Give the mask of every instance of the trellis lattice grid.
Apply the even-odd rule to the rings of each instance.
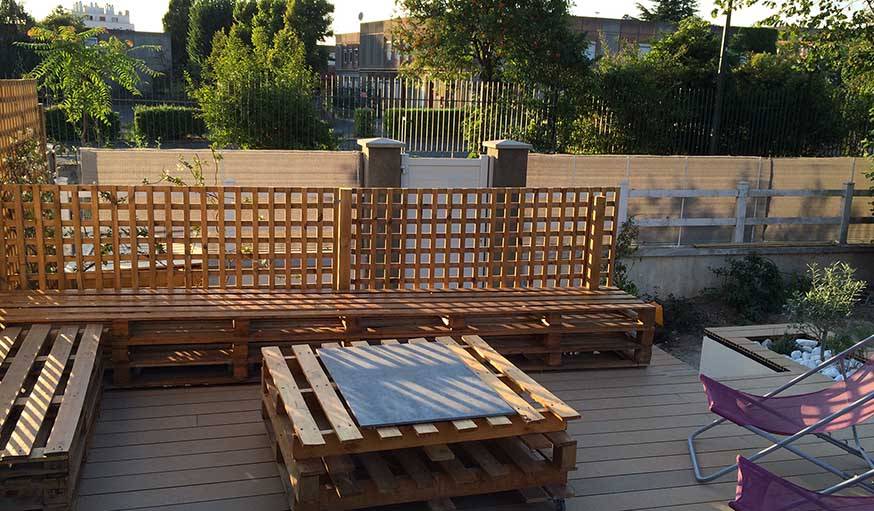
[[[200,288],[249,288],[330,289],[334,287],[335,258],[334,251],[337,188],[248,188],[157,186],[60,186],[54,185],[8,186],[0,188],[0,226],[4,244],[0,249],[0,265],[5,269],[0,284],[5,289],[77,289]]]
[[[356,289],[407,288],[596,286],[609,283],[613,262],[617,188],[491,188],[487,189],[356,189],[351,191],[351,286]]]

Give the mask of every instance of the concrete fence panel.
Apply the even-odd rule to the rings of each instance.
[[[176,168],[181,157],[191,163],[195,156],[204,161],[204,178],[207,185],[233,184],[239,186],[325,186],[356,187],[359,182],[360,152],[347,151],[221,150],[222,158],[216,167],[209,149],[192,150],[188,149],[82,149],[80,153],[81,163],[81,182],[85,184],[118,185],[140,185],[146,178],[150,183],[159,180],[163,170],[171,171],[171,175],[190,180],[185,171],[180,172]]]

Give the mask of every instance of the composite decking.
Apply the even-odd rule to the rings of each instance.
[[[289,509],[260,416],[259,385],[106,391],[81,481],[78,511],[92,511],[132,509],[178,511],[279,511]],[[727,510],[736,485],[732,476],[710,484],[697,484],[693,478],[685,439],[694,428],[711,420],[695,369],[655,348],[651,367],[643,368],[532,374],[535,378],[580,412],[584,418],[570,424],[569,431],[578,441],[578,469],[570,475],[576,497],[568,500],[568,509],[602,511],[635,510]],[[703,464],[709,468],[732,462],[739,446],[762,446],[762,441],[736,426],[722,426],[709,432],[701,442]],[[784,451],[773,454],[763,466],[808,487],[822,487],[834,480],[812,464]],[[809,452],[828,458],[833,464],[846,469],[862,468],[859,460],[814,440],[805,440]],[[800,366],[792,366],[790,371],[731,383],[747,390],[763,393],[798,373]],[[544,509],[516,504],[508,497],[500,499],[480,499],[456,501],[457,506],[487,509]],[[809,391],[825,384],[825,378],[818,378],[798,390]],[[864,436],[874,443],[874,425],[861,428]]]

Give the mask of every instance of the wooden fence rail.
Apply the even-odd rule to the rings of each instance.
[[[618,188],[380,189],[54,185],[9,185],[0,187],[0,289],[194,289],[306,289],[333,290],[429,287],[534,287],[583,286],[591,288],[610,283],[613,260]]]
[[[628,218],[628,198],[662,199],[667,198],[687,199],[726,198],[735,198],[735,216],[729,217],[635,218],[635,224],[642,228],[687,227],[733,227],[731,242],[737,244],[746,243],[748,236],[746,227],[751,226],[786,225],[801,225],[805,226],[822,225],[838,226],[838,235],[835,241],[841,244],[847,244],[850,225],[869,224],[874,223],[874,217],[870,216],[852,217],[854,197],[874,197],[874,190],[856,190],[853,182],[846,182],[843,189],[751,189],[748,181],[738,181],[736,189],[631,189],[627,180],[620,184],[620,194],[617,221],[621,226]],[[781,217],[777,216],[757,217],[748,215],[747,206],[748,199],[764,197],[815,197],[819,198],[830,197],[841,199],[840,216],[803,216]]]

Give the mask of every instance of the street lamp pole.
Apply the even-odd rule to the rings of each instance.
[[[729,32],[731,23],[732,7],[732,2],[729,1],[726,11],[725,23],[723,29],[720,50],[717,78],[717,84],[713,118],[711,128],[709,153],[714,156],[719,150],[719,145],[721,133],[721,121],[724,99],[726,75],[728,66],[726,53],[729,37]]]

